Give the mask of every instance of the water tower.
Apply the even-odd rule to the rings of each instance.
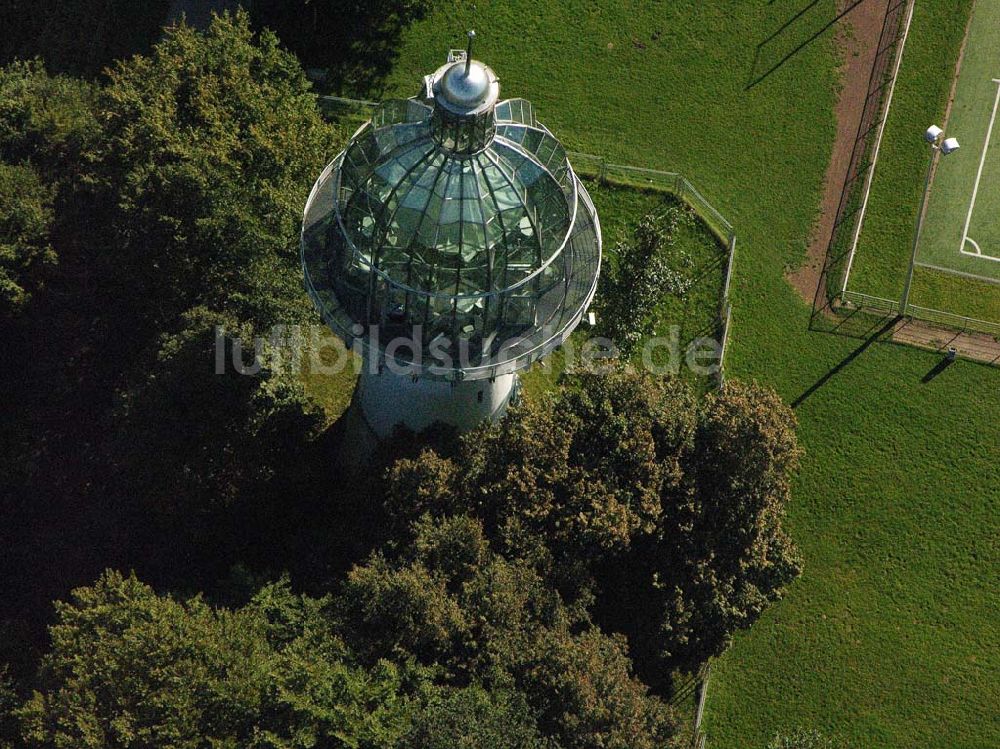
[[[557,139],[536,118],[532,105],[524,99],[499,100],[499,79],[489,67],[471,58],[472,32],[468,51],[451,51],[446,64],[425,78],[418,97],[384,102],[319,176],[306,203],[301,245],[306,288],[326,323],[351,347],[365,356],[356,399],[368,424],[379,437],[389,436],[398,424],[418,431],[439,420],[463,430],[501,416],[516,390],[517,374],[564,342],[580,321],[594,296],[601,260],[601,229],[594,205]]]

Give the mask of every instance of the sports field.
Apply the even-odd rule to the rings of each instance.
[[[959,138],[963,149],[946,159],[940,159],[932,184],[924,229],[918,249],[918,264],[934,269],[975,276],[983,280],[1000,282],[1000,125],[1000,0],[979,0],[974,9],[947,129],[947,136]]]
[[[926,127],[935,123],[946,128],[946,136],[960,139],[962,150],[937,162],[909,303],[994,323],[1000,320],[1000,263],[962,253],[974,246],[963,241],[967,219],[970,236],[980,248],[998,243],[996,217],[1000,202],[1000,143],[1000,113],[988,142],[987,135],[997,94],[998,58],[997,47],[1000,0],[961,0],[955,3],[916,2],[891,105],[889,109],[861,229],[852,254],[846,289],[891,300],[899,300],[912,250],[913,238],[928,160],[928,147],[922,136]],[[981,163],[984,168],[976,191]],[[995,256],[997,249],[982,251]]]

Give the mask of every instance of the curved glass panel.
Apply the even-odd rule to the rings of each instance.
[[[511,99],[498,103],[495,109],[495,116],[497,124],[506,123],[517,123],[532,126],[536,124],[533,107],[529,101],[517,98],[519,99]]]
[[[595,290],[601,251],[600,227],[592,203],[571,168],[562,145],[535,118],[530,102],[516,99],[499,103],[492,111],[453,130],[453,141],[439,129],[449,120],[416,99],[385,102],[317,181],[304,214],[302,252],[307,289],[329,325],[350,342],[355,338],[425,375],[455,379],[490,377],[523,368],[561,343],[581,318]],[[386,342],[401,335],[419,345],[385,349]],[[483,136],[488,128],[489,143],[472,153],[468,139]],[[383,343],[371,343],[372,330]]]

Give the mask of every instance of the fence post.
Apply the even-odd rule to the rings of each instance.
[[[704,747],[705,743],[705,737],[700,731],[710,675],[711,671],[711,662],[705,664],[699,675],[699,680],[697,688],[698,692],[698,698],[693,735],[693,745],[698,748]]]
[[[732,318],[732,306],[727,302],[720,315],[722,322],[721,340],[720,347],[718,377],[717,375],[719,389],[725,384],[725,362],[728,346],[728,339],[730,331]]]
[[[737,242],[737,237],[735,231],[731,231],[729,237],[728,249],[727,268],[725,274],[723,295],[722,296],[724,302],[728,303],[730,293],[731,281],[734,265]]]

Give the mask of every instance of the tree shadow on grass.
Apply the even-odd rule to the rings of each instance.
[[[894,329],[900,318],[893,317],[884,321],[878,329],[868,335],[859,346],[839,362],[791,403],[793,409],[797,408],[849,365],[875,343],[880,340]]]
[[[930,370],[925,374],[921,381],[924,385],[932,381],[955,363],[955,359],[946,358],[944,358]]]
[[[0,65],[15,59],[43,58],[50,72],[95,76],[116,60],[147,51],[159,35],[170,4],[168,0],[14,0],[0,1]]]
[[[852,0],[831,18],[820,6],[820,0],[809,0],[805,5],[787,20],[776,30],[757,45],[747,84],[744,90],[750,90],[765,80],[826,32],[864,0]]]
[[[390,2],[359,2],[348,0],[257,0],[252,4],[251,13],[255,26],[271,28],[286,46],[300,58],[305,67],[327,69],[325,88],[339,94],[366,97],[376,96],[381,93],[384,80],[397,58],[400,36],[407,26],[424,15],[429,4],[426,0],[394,0]]]

